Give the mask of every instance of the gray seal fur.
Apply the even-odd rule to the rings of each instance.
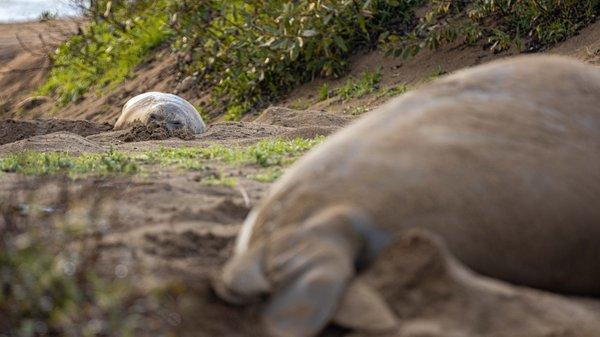
[[[148,92],[136,96],[130,99],[124,106],[114,128],[116,130],[124,129],[129,127],[136,123],[140,123],[147,125],[154,123],[164,123],[165,127],[171,131],[186,128],[197,135],[205,131],[205,125],[195,107],[183,98],[172,94],[157,92]]]
[[[528,56],[494,62],[458,72],[398,98],[347,127],[310,152],[289,169],[248,217],[242,227],[235,250],[215,285],[218,294],[227,301],[240,303],[267,298],[263,315],[268,330],[275,336],[314,336],[343,309],[337,305],[348,293],[355,275],[372,261],[387,244],[412,229],[427,230],[440,237],[456,259],[478,273],[512,283],[560,293],[600,297],[600,102],[600,69],[574,60],[556,56]],[[393,319],[382,323],[393,326]]]

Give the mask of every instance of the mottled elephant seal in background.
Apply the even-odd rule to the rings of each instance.
[[[573,60],[552,56],[531,56],[500,61],[458,72],[399,98],[371,113],[332,137],[301,159],[275,184],[266,198],[247,218],[239,235],[234,254],[215,283],[216,292],[226,300],[239,303],[266,298],[263,316],[266,328],[275,336],[314,336],[331,320],[359,328],[389,328],[395,325],[394,316],[377,293],[354,281],[356,273],[369,264],[390,241],[411,229],[426,230],[440,238],[456,259],[481,274],[517,284],[561,293],[600,296],[600,84],[600,69]],[[379,322],[365,322],[361,314],[378,312]],[[362,309],[347,312],[348,305],[337,306],[341,302],[359,304]]]
[[[156,123],[163,124],[170,131],[178,130],[187,128],[191,133],[200,134],[205,130],[205,125],[194,106],[181,97],[172,94],[157,92],[148,92],[131,98],[125,105],[113,129],[118,130],[127,128],[136,123],[141,123],[145,125]]]

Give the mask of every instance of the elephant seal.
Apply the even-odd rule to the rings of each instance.
[[[529,56],[499,61],[457,72],[398,98],[365,116],[308,153],[287,171],[246,219],[238,236],[234,253],[214,283],[215,291],[224,299],[237,304],[266,298],[262,316],[267,329],[275,336],[314,336],[332,320],[361,328],[361,313],[379,311],[380,322],[371,322],[372,327],[391,328],[396,322],[379,295],[353,282],[357,274],[374,260],[384,247],[407,231],[414,229],[426,230],[439,237],[457,260],[478,273],[512,283],[567,294],[600,296],[600,101],[600,69],[576,61],[556,56]],[[355,315],[339,303],[354,303],[363,306]]]
[[[191,133],[200,134],[205,130],[205,125],[194,106],[181,97],[172,94],[157,92],[148,92],[136,96],[132,98],[125,104],[119,117],[114,127],[115,130],[125,129],[131,126],[135,123],[141,123],[145,125],[162,123],[170,131],[187,128]]]

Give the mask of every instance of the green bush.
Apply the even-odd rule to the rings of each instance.
[[[522,0],[476,0],[472,1],[454,0],[431,0],[429,10],[420,19],[415,29],[407,35],[390,35],[385,38],[385,46],[390,54],[398,56],[413,56],[424,48],[436,49],[442,44],[459,40],[464,44],[473,44],[482,42],[488,48],[496,52],[514,47],[523,51],[536,51],[560,42],[573,35],[580,29],[593,22],[600,11],[600,0],[540,0],[536,1]]]
[[[214,96],[225,101],[229,119],[236,119],[245,111],[287,92],[296,84],[310,80],[317,76],[337,76],[345,72],[349,56],[360,48],[375,47],[381,34],[393,32],[401,33],[407,29],[413,20],[413,8],[423,0],[302,0],[293,2],[280,0],[261,1],[257,0],[239,1],[204,1],[186,0],[174,3],[170,9],[175,14],[172,26],[176,33],[175,48],[189,55],[183,67],[184,72],[200,72],[203,83],[211,85]]]
[[[113,11],[107,11],[107,15],[99,14],[91,19],[81,31],[59,46],[54,53],[50,55],[53,66],[48,79],[39,90],[39,94],[55,96],[61,106],[78,100],[91,89],[99,89],[117,84],[123,81],[144,58],[148,52],[166,40],[170,33],[167,23],[168,19],[167,13],[162,9],[166,5],[159,1],[141,6],[142,1],[137,1],[135,10],[124,5],[110,7]]]

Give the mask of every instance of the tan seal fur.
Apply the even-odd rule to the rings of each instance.
[[[479,273],[513,283],[561,293],[600,296],[600,106],[600,69],[570,59],[554,56],[529,56],[499,61],[458,72],[396,99],[333,136],[298,162],[273,186],[268,195],[251,213],[242,227],[235,251],[215,286],[221,297],[233,302],[242,302],[267,295],[268,299],[263,316],[270,331],[277,336],[313,336],[331,320],[339,316],[352,323],[337,303],[351,292],[370,294],[359,301],[387,314],[381,303],[367,291],[350,291],[354,275],[373,260],[386,244],[411,229],[428,230],[441,238],[452,254],[462,263]],[[384,318],[381,325],[394,325],[393,318]]]
[[[172,94],[157,92],[148,92],[136,96],[130,99],[124,106],[122,112],[117,121],[114,127],[115,130],[125,129],[136,123],[141,123],[145,125],[156,123],[163,124],[170,131],[186,128],[192,133],[199,134],[205,131],[205,125],[194,106],[181,97]]]

